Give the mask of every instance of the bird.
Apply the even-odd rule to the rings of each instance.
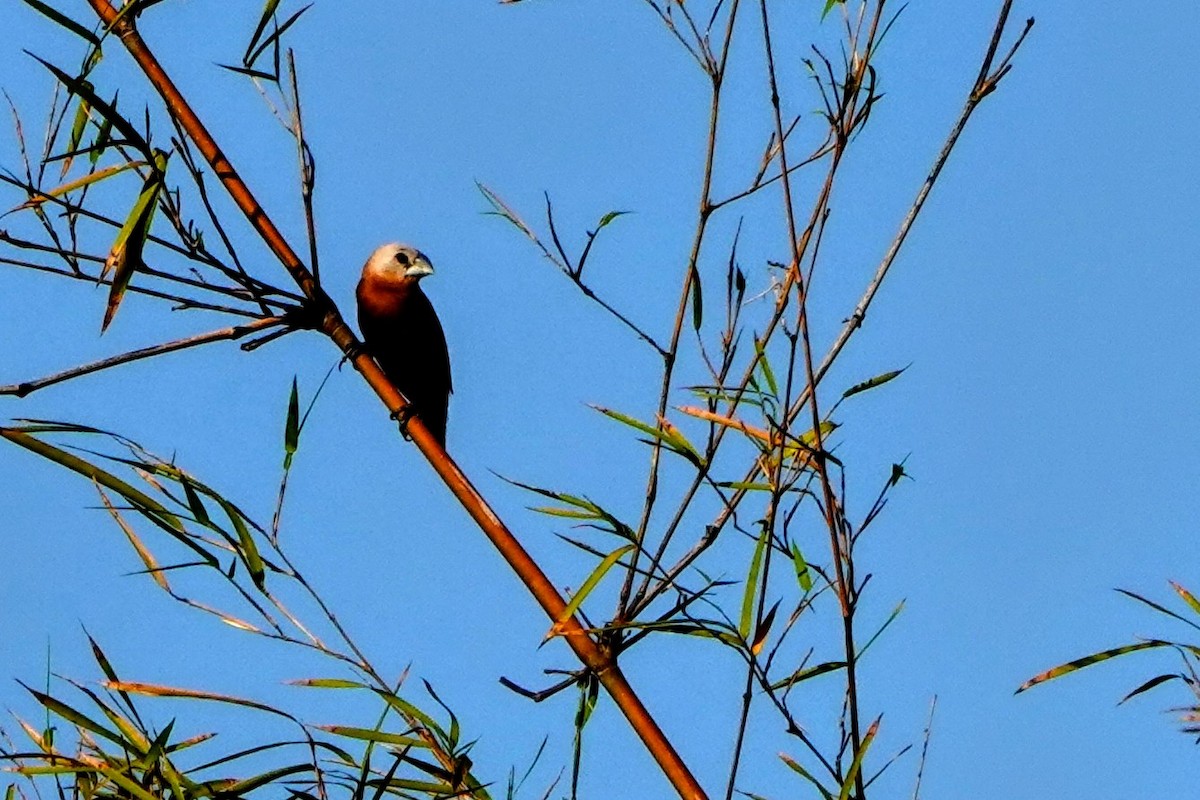
[[[430,261],[419,249],[400,243],[389,243],[376,249],[365,264],[356,291],[359,325],[367,351],[377,362],[387,377],[409,402],[410,408],[402,414],[402,425],[410,414],[418,416],[440,445],[445,448],[448,406],[452,385],[448,348],[442,326],[432,304],[419,285],[421,280],[435,272]]]

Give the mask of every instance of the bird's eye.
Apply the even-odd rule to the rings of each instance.
[[[401,266],[407,267],[410,265],[410,261],[409,257],[406,252],[401,251],[396,254],[395,259]]]

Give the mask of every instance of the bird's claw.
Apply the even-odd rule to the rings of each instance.
[[[403,407],[403,408],[391,413],[390,418],[398,423],[401,435],[407,441],[411,441],[411,437],[407,431],[407,427],[414,414],[411,404]]]

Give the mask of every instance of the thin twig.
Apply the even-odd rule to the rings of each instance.
[[[136,361],[220,341],[235,340],[257,331],[287,323],[287,317],[278,316],[259,319],[243,325],[228,327],[135,350],[68,369],[42,378],[11,385],[0,385],[0,395],[12,395],[23,397],[46,387]]]

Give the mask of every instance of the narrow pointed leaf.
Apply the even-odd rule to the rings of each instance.
[[[316,725],[315,727],[333,734],[354,739],[396,746],[422,748],[428,748],[430,744],[418,737],[363,728],[338,725]]]
[[[586,598],[596,587],[611,568],[625,555],[635,548],[632,544],[617,549],[608,554],[596,567],[579,588],[556,619],[550,635],[556,634],[561,626],[573,617]]]
[[[811,783],[820,793],[825,800],[833,800],[833,796],[831,792],[824,787],[817,778],[791,757],[783,753],[779,753],[779,757],[788,767]]]
[[[1174,646],[1171,642],[1159,640],[1149,640],[1142,642],[1102,651],[1068,662],[1039,674],[1028,680],[1017,689],[1016,693],[1020,693],[1034,686],[1109,659],[1137,651]]]
[[[767,526],[763,524],[761,533],[756,545],[745,583],[741,613],[738,631],[743,640],[748,640],[753,619],[758,589],[758,580],[761,569],[769,533]]]
[[[908,368],[907,366],[898,370],[890,371],[874,377],[850,387],[842,395],[843,399],[864,392],[882,385],[891,381],[903,373]]]
[[[751,653],[758,656],[764,646],[768,636],[781,600],[777,600],[757,627],[751,645]]]
[[[692,306],[692,315],[693,327],[697,332],[701,329],[703,318],[703,304],[701,280],[699,270],[693,267],[692,274],[691,288]]]
[[[240,548],[239,552],[256,586],[260,589],[264,589],[265,579],[264,563],[251,533],[248,528],[242,515],[235,507],[223,498],[218,498],[219,503],[232,523],[238,538]]]
[[[809,568],[805,559],[798,545],[794,541],[790,547],[795,572],[798,582],[803,592],[808,593],[812,588],[813,582]]]
[[[280,0],[266,0],[262,14],[256,28],[253,33],[242,61],[249,67],[251,61],[250,56],[255,49],[261,37],[274,14],[279,4]]]
[[[58,197],[85,186],[102,181],[124,171],[146,165],[146,161],[133,161],[125,163],[114,165],[95,171],[51,189],[40,193],[27,200],[14,210],[29,208],[39,205],[52,197]]]
[[[880,720],[877,718],[868,729],[863,738],[846,775],[839,796],[839,800],[849,800],[858,776],[861,771],[864,758],[878,731]]]
[[[45,3],[35,0],[22,0],[28,5],[57,24],[86,40],[96,48],[101,46],[101,40],[89,29]]]
[[[758,355],[758,365],[761,372],[771,394],[778,397],[778,387],[774,373],[770,365],[768,357],[766,353],[764,343],[756,337],[754,341],[756,351]]]
[[[285,470],[289,467],[293,456],[297,450],[300,431],[300,419],[298,389],[297,381],[294,376],[290,395],[285,428],[285,439],[284,443],[285,451]]]

